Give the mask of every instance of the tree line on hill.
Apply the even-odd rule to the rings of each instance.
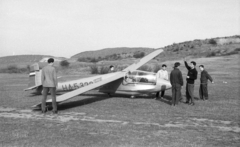
[[[108,55],[105,57],[100,57],[96,58],[92,57],[82,57],[78,58],[78,61],[81,62],[93,62],[93,63],[105,60],[111,61],[116,60],[127,58],[141,58],[145,56],[145,52],[141,52],[137,51],[132,54],[123,53],[121,54],[116,54]]]

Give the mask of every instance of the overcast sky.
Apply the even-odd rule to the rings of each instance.
[[[86,51],[114,47],[145,47],[158,48],[175,43],[197,39],[204,39],[208,38],[230,36],[240,34],[240,0],[0,0],[0,56],[31,54],[38,54],[68,57],[81,52]]]

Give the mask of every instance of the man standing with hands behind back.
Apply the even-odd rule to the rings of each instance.
[[[186,103],[190,105],[194,105],[195,104],[194,101],[194,83],[197,78],[197,75],[198,73],[195,67],[196,66],[196,62],[195,61],[191,61],[190,67],[186,61],[186,58],[184,58],[185,67],[186,67],[188,71],[187,77],[186,81],[187,79],[186,90]]]
[[[43,68],[42,70],[42,74],[41,79],[43,87],[43,95],[41,109],[42,107],[42,113],[46,113],[47,109],[46,108],[46,103],[47,95],[49,91],[49,89],[52,97],[52,104],[53,110],[51,111],[55,114],[57,114],[57,111],[56,96],[57,78],[56,70],[54,66],[53,68],[54,59],[53,58],[49,58],[48,61],[48,65]]]

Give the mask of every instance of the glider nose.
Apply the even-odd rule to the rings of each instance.
[[[169,81],[165,81],[164,84],[165,86],[166,84],[166,89],[168,89],[172,87],[171,83]]]
[[[158,83],[159,83],[160,89],[163,90],[170,89],[172,87],[170,82],[166,80],[160,79]]]

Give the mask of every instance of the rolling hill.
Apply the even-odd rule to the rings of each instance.
[[[182,58],[187,56],[191,56],[195,58],[204,57],[220,56],[224,56],[234,54],[238,54],[240,51],[240,38],[239,34],[234,36],[213,38],[201,40],[197,39],[192,41],[188,41],[179,43],[174,43],[170,45],[163,47],[164,52],[155,58],[156,61],[164,61]],[[93,62],[106,61],[110,61],[108,62],[117,61],[127,63],[135,59],[133,54],[139,53],[143,53],[146,55],[154,50],[153,48],[139,47],[132,48],[124,47],[120,47],[116,48],[109,48],[93,51],[88,51],[82,52],[72,56],[71,58],[67,59],[72,65],[75,61],[76,65],[79,58],[84,58],[97,59]],[[45,57],[53,57],[49,55],[18,55],[16,56],[10,56],[0,57],[0,64],[1,62],[0,68],[5,67],[9,65],[24,66],[29,65],[40,60]],[[61,57],[60,60],[66,60],[66,58]],[[92,60],[88,60],[84,62],[92,62]]]
[[[222,56],[224,56],[234,54],[238,54],[240,50],[240,36],[235,35],[237,36],[224,37],[212,38],[211,39],[199,40],[188,41],[180,43],[174,43],[170,45],[164,47],[164,52],[157,57],[155,58],[163,61],[174,59],[177,59],[188,56],[197,57],[195,58],[203,57]]]
[[[113,54],[120,55],[122,57],[127,57],[131,56],[136,52],[143,52],[148,53],[153,51],[155,49],[151,48],[137,47],[133,48],[123,47],[119,47],[117,48],[109,48],[93,51],[88,51],[82,52],[72,56],[71,58],[84,58],[82,57],[87,58],[85,57],[94,58],[106,58],[108,56],[115,55]]]
[[[239,52],[240,44],[240,36],[235,35],[237,36],[221,37],[201,40],[197,39],[192,41],[188,41],[179,43],[174,43],[170,45],[163,47],[163,48],[165,52],[164,52],[154,59],[158,60],[164,61],[168,60],[181,58],[186,56],[199,57],[203,57],[220,56],[225,55],[236,54]],[[132,48],[123,47],[119,48],[109,48],[93,51],[88,51],[79,53],[71,57],[71,59],[79,59],[79,61],[91,62],[106,61],[110,61],[124,59],[129,59],[134,57],[134,54],[143,52],[145,56],[146,55],[154,50],[154,48]],[[85,59],[88,58],[87,60]]]

